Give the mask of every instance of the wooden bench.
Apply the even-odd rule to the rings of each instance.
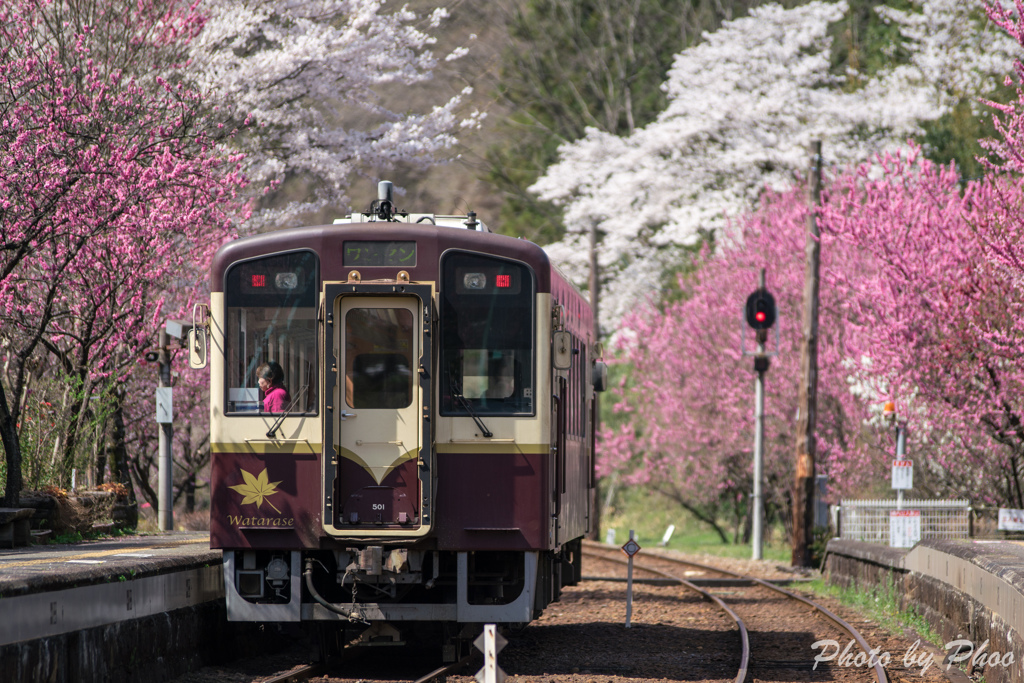
[[[31,519],[35,512],[35,508],[0,508],[0,547],[13,548],[17,546],[24,546],[30,544],[31,534]]]

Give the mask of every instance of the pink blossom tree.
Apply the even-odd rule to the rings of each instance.
[[[626,474],[627,482],[651,485],[716,529],[724,541],[728,540],[719,520],[732,514],[738,526],[748,507],[752,476],[754,376],[752,359],[741,351],[753,351],[755,342],[741,315],[745,299],[756,287],[759,268],[767,270],[767,285],[780,307],[778,349],[772,333],[769,348],[778,352],[766,377],[765,462],[767,508],[786,521],[792,476],[799,368],[800,311],[803,281],[803,241],[808,208],[803,191],[767,195],[760,210],[738,223],[741,239],[700,254],[690,275],[680,276],[681,300],[651,307],[626,317],[622,337],[623,361],[632,365],[631,380],[622,385],[616,410],[628,413],[630,425],[602,435],[600,468],[605,475],[616,469]],[[855,352],[849,345],[846,315],[847,288],[822,289],[819,440],[820,468],[840,491],[857,490],[877,469],[883,455],[862,438],[861,424],[869,415],[861,385],[854,383],[849,368]],[[871,264],[852,246],[841,243],[823,250],[823,270],[871,271]]]
[[[884,481],[893,443],[878,414],[883,400],[893,397],[910,430],[910,452],[917,462],[916,488],[928,496],[966,496],[979,503],[1024,506],[1024,424],[1022,344],[1024,340],[1024,238],[1021,209],[1024,204],[1024,94],[1019,89],[1016,102],[996,106],[998,138],[986,144],[997,159],[988,178],[964,183],[954,168],[929,164],[916,147],[879,156],[872,164],[833,175],[819,212],[822,240],[819,465],[838,494],[866,492]],[[710,522],[716,522],[724,507],[741,508],[748,490],[752,413],[751,374],[737,353],[742,299],[754,287],[754,269],[764,264],[781,307],[781,352],[768,375],[766,442],[769,504],[790,489],[795,416],[798,300],[802,275],[802,218],[807,206],[802,191],[767,194],[754,187],[761,209],[733,223],[737,238],[718,230],[718,253],[702,255],[696,273],[680,280],[683,300],[625,318],[625,360],[636,368],[618,409],[628,414],[632,424],[602,439],[602,468],[626,472],[633,481],[651,481]],[[1024,2],[1017,1],[1013,12],[994,2],[989,12],[1005,34],[971,33],[972,23],[954,19],[964,4],[930,3],[917,15],[885,9],[882,14],[903,24],[907,38],[921,47],[909,64],[884,74],[892,93],[925,83],[945,106],[965,85],[985,80],[1024,45]],[[592,200],[595,217],[616,216],[600,199],[610,193],[596,182],[575,204]],[[958,52],[939,47],[935,37],[960,39]],[[589,180],[585,159],[567,178]],[[1024,64],[1015,62],[1018,82],[1024,78]],[[1018,45],[1007,50],[1007,35]]]
[[[1019,175],[996,175],[963,184],[954,167],[933,165],[913,147],[909,154],[892,154],[832,179],[819,211],[822,243],[819,385],[819,472],[828,474],[834,494],[866,493],[885,481],[893,444],[879,414],[882,401],[892,397],[909,428],[909,452],[917,464],[916,488],[924,495],[966,497],[979,504],[1024,506],[1024,404],[1024,366],[1022,362],[1024,294],[1019,245],[1024,237],[1024,184]],[[759,266],[768,268],[769,286],[780,303],[780,353],[767,377],[766,466],[769,505],[783,506],[792,478],[796,408],[803,228],[807,207],[803,191],[766,195],[759,211],[740,220],[741,239],[703,257],[694,275],[681,279],[682,301],[626,318],[625,359],[635,366],[632,384],[623,388],[622,410],[629,411],[632,426],[602,439],[602,468],[629,472],[633,482],[651,482],[708,523],[715,524],[725,510],[742,509],[751,481],[752,399],[750,360],[740,357],[740,309]]]
[[[1024,189],[1018,176],[993,176],[961,186],[954,168],[937,166],[912,154],[882,158],[882,177],[868,181],[869,167],[841,179],[836,188],[837,202],[825,218],[837,240],[870,255],[877,266],[870,274],[834,270],[825,278],[829,285],[851,288],[857,294],[847,302],[852,344],[861,351],[856,373],[896,400],[901,416],[908,421],[911,448],[923,459],[926,490],[935,495],[967,496],[980,503],[1023,506],[1024,448],[1024,409],[1019,398],[1024,387],[1024,365],[1020,361],[1024,332],[1020,325],[1024,296],[1019,267],[1013,267],[1013,253],[1024,234],[1019,215]]]
[[[0,427],[7,457],[6,501],[16,502],[21,483],[17,426],[29,370],[54,358],[62,377],[76,380],[80,401],[68,404],[69,427],[64,449],[70,449],[83,413],[103,382],[119,379],[152,335],[154,319],[162,307],[163,292],[174,287],[177,274],[190,271],[232,232],[230,219],[239,209],[233,199],[243,179],[211,141],[202,115],[202,98],[175,78],[162,78],[157,67],[170,67],[200,23],[189,7],[165,3],[93,3],[97,16],[105,19],[94,24],[71,12],[72,5],[42,0],[18,0],[0,11],[0,186],[0,313],[7,374],[0,386]],[[121,66],[132,62],[146,77],[134,77]]]

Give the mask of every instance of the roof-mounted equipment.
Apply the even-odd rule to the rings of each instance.
[[[396,212],[393,197],[393,183],[390,181],[380,181],[378,184],[378,199],[372,203],[370,212],[376,215],[380,220],[389,221],[395,221],[395,216]]]

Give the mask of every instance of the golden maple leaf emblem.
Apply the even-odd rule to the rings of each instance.
[[[282,482],[269,482],[266,468],[257,476],[245,470],[240,470],[245,480],[243,484],[228,487],[244,496],[241,504],[256,503],[258,509],[266,498],[279,492],[275,487]],[[268,505],[281,515],[279,510],[267,499]]]

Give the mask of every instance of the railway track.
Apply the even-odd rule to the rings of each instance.
[[[337,661],[330,664],[317,663],[305,665],[273,676],[269,678],[263,679],[261,683],[299,683],[315,677],[330,677],[332,673],[344,676],[343,672],[335,671]],[[416,679],[413,683],[432,683],[436,681],[442,681],[448,676],[458,672],[468,665],[473,656],[469,655],[454,663],[437,668]],[[359,681],[367,681],[364,677]]]
[[[704,573],[719,574],[734,580],[730,585],[736,589],[748,585],[781,596],[788,601],[794,601],[808,607],[857,643],[867,658],[875,660],[872,669],[876,683],[889,683],[886,671],[877,657],[870,657],[871,649],[863,635],[852,625],[822,605],[786,589],[759,578],[741,574],[713,566],[676,558],[649,555],[640,561],[634,560],[634,569],[657,576],[664,580],[684,587],[715,603],[735,623],[740,635],[741,650],[735,683],[745,683],[751,666],[750,631],[757,637],[757,629],[749,629],[739,614],[717,595],[698,586],[691,581],[667,571],[665,567],[690,567]],[[619,550],[596,542],[584,541],[583,556],[626,566],[627,561]]]
[[[548,606],[528,627],[511,634],[509,646],[499,654],[497,664],[519,683],[630,683],[665,680],[695,683],[746,683],[754,680],[775,683],[864,683],[878,683],[877,672],[836,660],[818,663],[811,643],[828,639],[850,646],[851,657],[861,651],[856,642],[866,643],[857,628],[875,644],[895,655],[881,673],[894,683],[946,683],[951,680],[938,666],[905,668],[902,656],[914,643],[874,625],[867,627],[842,609],[798,600],[759,579],[722,568],[647,554],[635,558],[635,576],[651,578],[636,582],[632,628],[623,629],[625,586],[610,581],[586,580],[563,591],[561,600]],[[178,683],[262,683],[310,679],[330,683],[423,682],[444,679],[449,683],[474,683],[475,664],[436,668],[437,653],[423,646],[351,648],[359,657],[323,668],[298,666],[308,654],[308,641],[290,652],[290,661],[239,662],[237,667],[211,670],[202,676],[183,677]],[[606,576],[625,576],[621,551],[597,545],[586,548],[588,572]],[[826,616],[830,608],[858,626],[843,630]]]

